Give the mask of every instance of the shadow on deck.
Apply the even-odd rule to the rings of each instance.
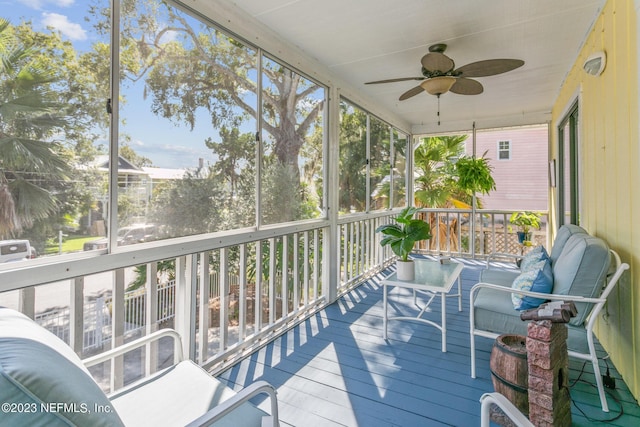
[[[237,391],[257,380],[266,380],[277,388],[282,426],[403,426],[451,425],[462,426],[479,425],[480,406],[479,399],[483,393],[493,391],[489,363],[493,340],[477,337],[478,378],[470,378],[469,333],[468,315],[470,287],[477,282],[479,270],[485,266],[477,261],[460,260],[466,264],[462,274],[463,310],[459,313],[456,298],[447,298],[447,353],[441,353],[441,333],[436,328],[416,322],[390,321],[388,340],[382,339],[382,287],[379,282],[391,269],[373,277],[334,303],[218,376]],[[578,360],[570,360],[570,376],[573,426],[599,425],[599,421],[615,419],[607,424],[621,426],[640,425],[640,408],[615,370],[610,373],[616,380],[617,389],[608,391],[610,414],[601,411],[590,365]],[[409,290],[394,290],[390,298],[390,312],[409,314],[417,313]],[[440,309],[438,301],[426,317],[440,321]]]

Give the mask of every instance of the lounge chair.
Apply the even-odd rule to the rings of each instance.
[[[21,313],[8,308],[0,308],[0,402],[3,406],[0,415],[0,425],[23,426],[147,426],[151,425],[174,426],[279,426],[275,388],[263,381],[259,381],[236,393],[190,360],[182,360],[180,337],[174,330],[165,329],[83,361],[60,339]],[[89,373],[87,367],[102,363],[165,336],[174,338],[174,365],[133,383],[107,396]],[[271,401],[271,415],[253,405],[249,400],[260,394],[267,394]]]

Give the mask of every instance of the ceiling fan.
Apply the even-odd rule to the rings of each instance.
[[[368,82],[364,84],[375,84],[388,83],[412,80],[423,81],[419,85],[407,91],[400,96],[399,100],[405,100],[425,91],[432,95],[438,96],[449,91],[463,95],[477,95],[483,92],[483,87],[481,83],[469,77],[482,77],[500,74],[513,70],[523,65],[524,61],[516,59],[492,59],[474,62],[455,69],[455,62],[443,53],[448,45],[440,43],[429,46],[429,52],[421,58],[422,70],[422,77],[413,77],[397,78]]]

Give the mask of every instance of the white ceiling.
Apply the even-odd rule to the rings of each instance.
[[[235,5],[328,68],[330,72],[362,94],[364,98],[380,104],[409,123],[414,133],[468,130],[473,122],[480,128],[545,122],[550,119],[550,111],[561,86],[605,0],[304,0],[232,0]],[[440,98],[441,126],[437,126],[437,97],[424,93],[400,102],[398,97],[419,82],[411,81],[374,85],[363,85],[368,81],[402,77],[421,76],[420,59],[434,43],[447,43],[446,54],[454,60],[457,68],[468,63],[486,59],[512,58],[525,60],[524,67],[496,76],[477,78],[484,86],[484,93],[473,96],[446,93]]]

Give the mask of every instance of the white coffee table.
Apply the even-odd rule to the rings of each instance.
[[[446,297],[458,297],[458,311],[462,311],[462,296],[460,274],[463,268],[463,264],[452,261],[442,264],[437,260],[415,259],[415,278],[411,281],[398,280],[395,272],[382,280],[383,288],[383,338],[387,340],[387,325],[389,320],[408,320],[417,321],[431,325],[441,330],[442,334],[442,352],[446,352]],[[416,317],[399,316],[389,318],[387,313],[388,303],[388,293],[390,287],[414,289],[414,303],[417,304],[416,291],[426,293],[431,296],[423,307],[417,307],[421,310]],[[441,296],[441,324],[422,317],[438,294]],[[458,294],[447,295],[457,280],[458,284]]]

